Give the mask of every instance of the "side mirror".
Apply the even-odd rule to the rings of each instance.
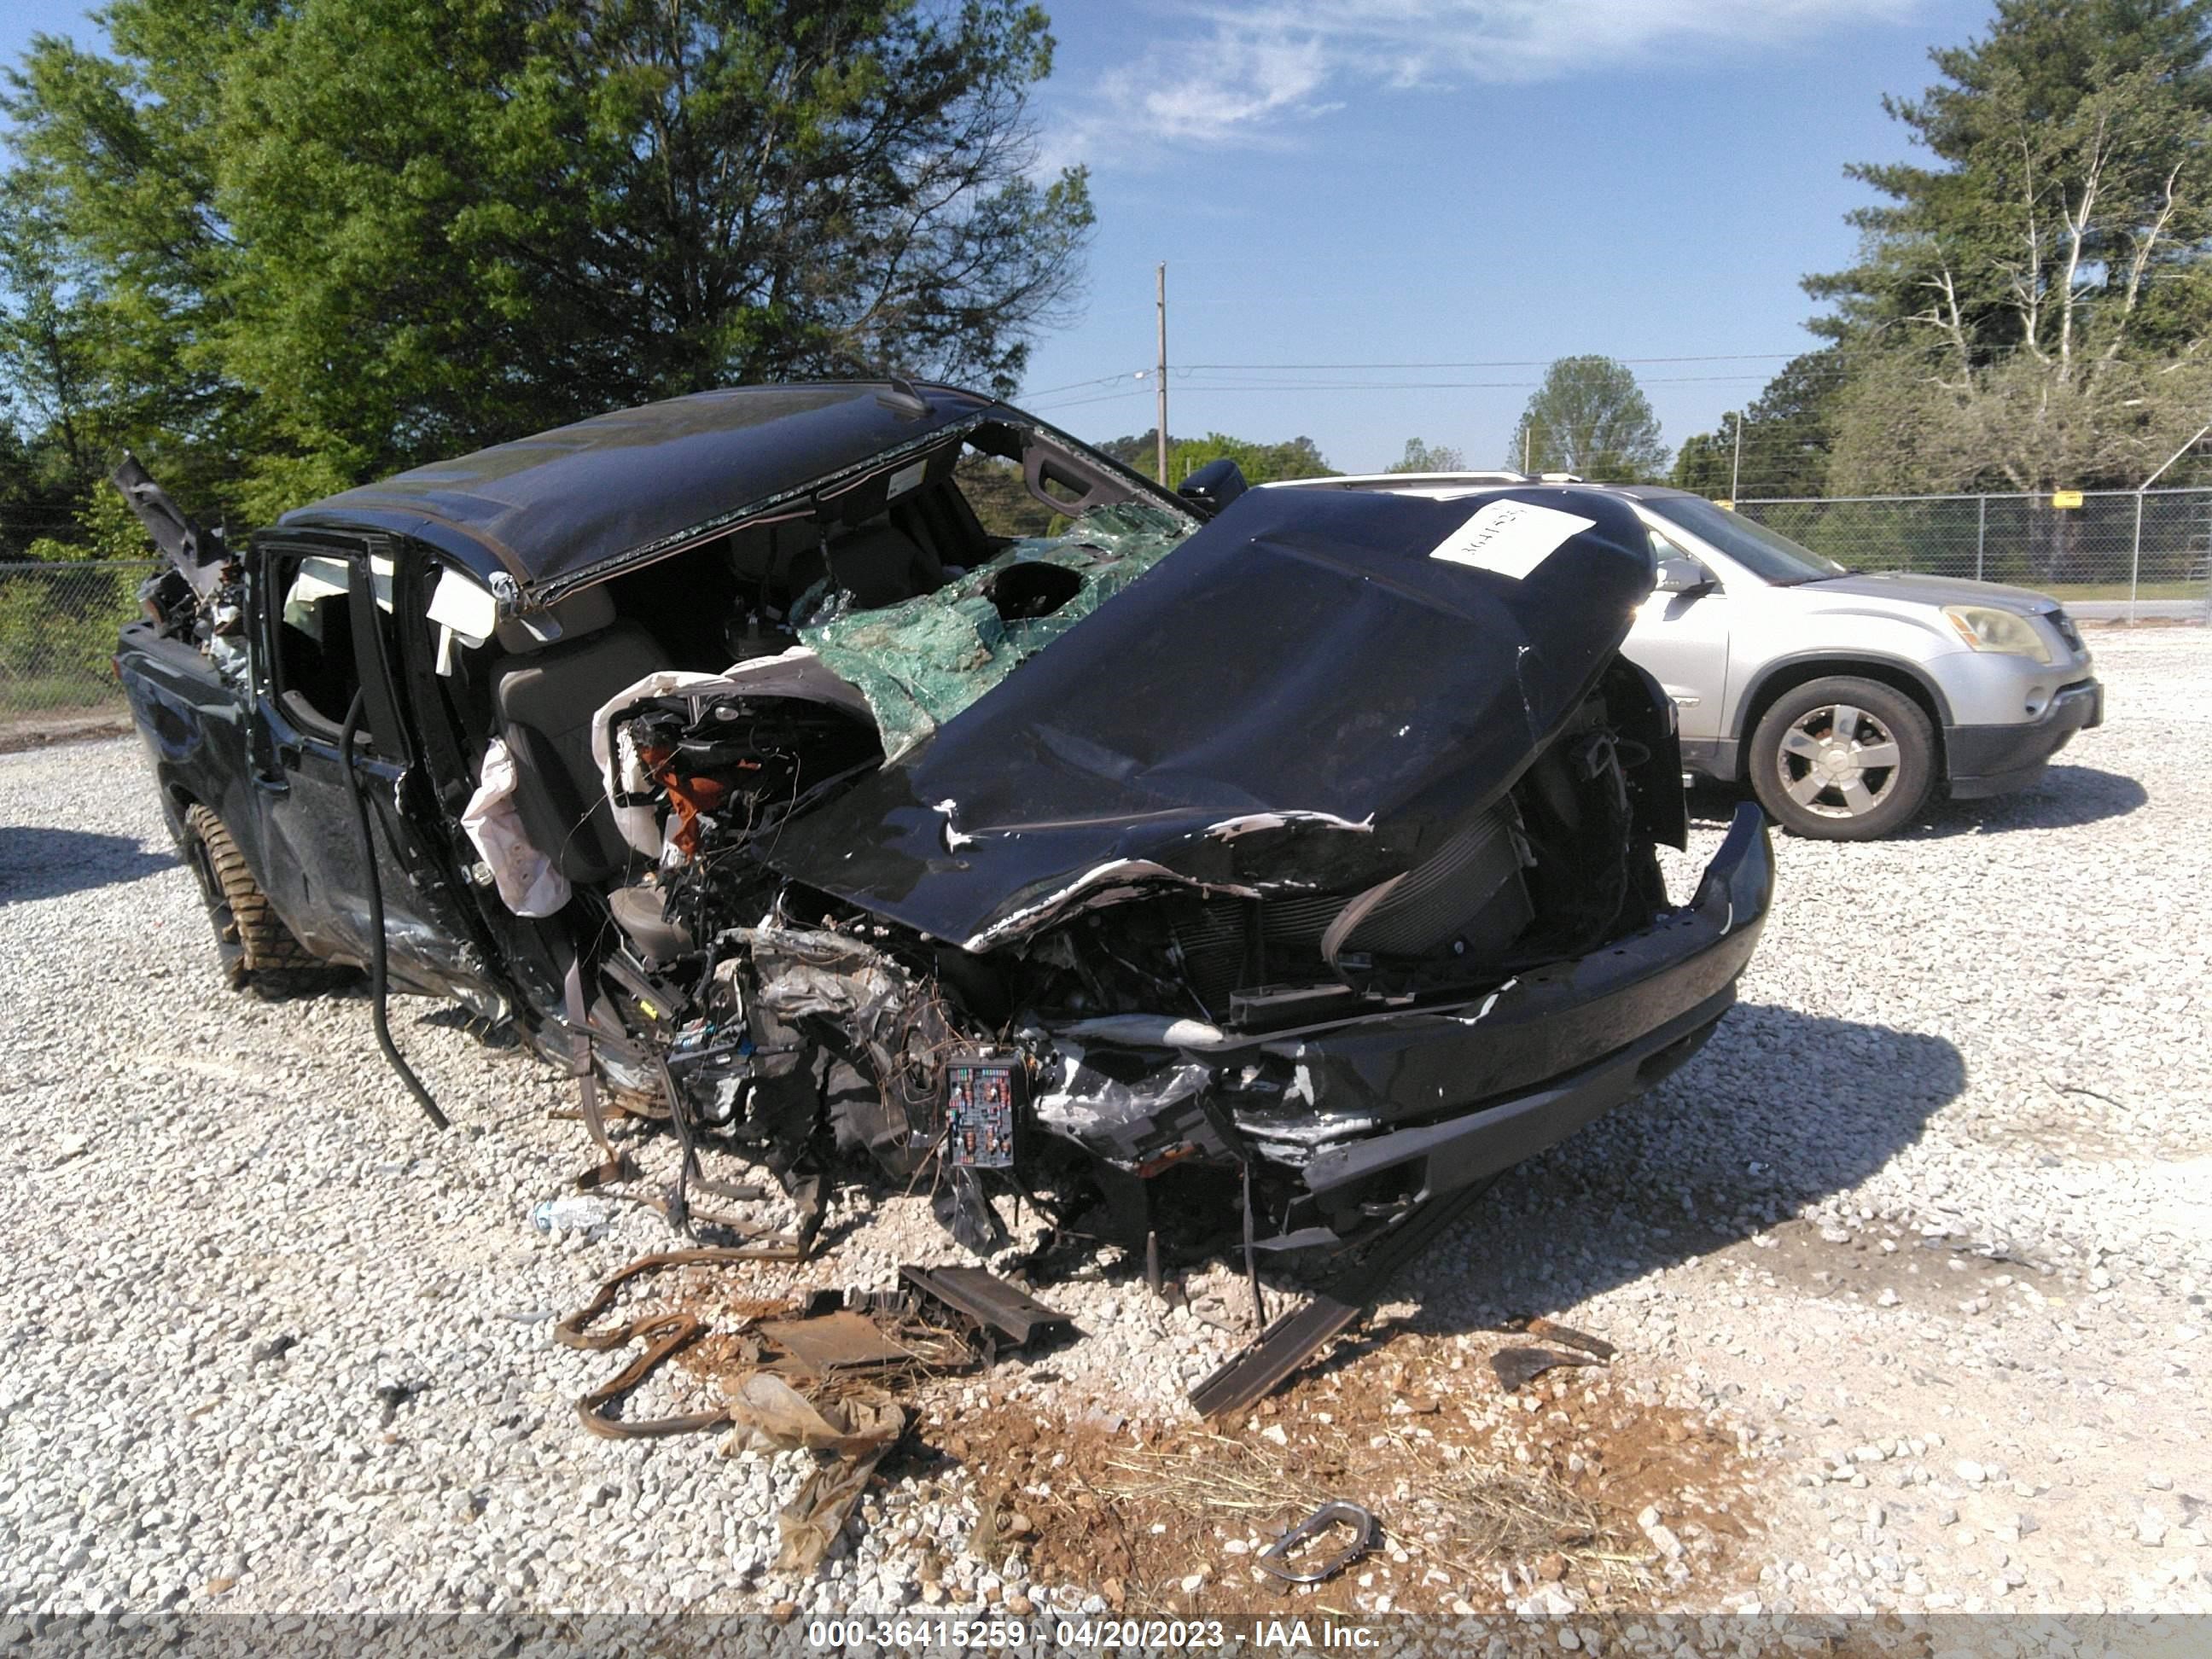
[[[1713,587],[1717,584],[1711,574],[1693,558],[1671,557],[1659,561],[1656,591],[1674,593],[1696,593]]]
[[[1216,515],[1249,488],[1237,464],[1225,457],[1198,469],[1186,478],[1177,489],[1176,494],[1204,518]]]

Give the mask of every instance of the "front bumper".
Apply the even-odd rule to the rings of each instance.
[[[1554,1144],[1640,1091],[1692,1054],[1729,1006],[1765,921],[1773,880],[1767,830],[1757,806],[1742,805],[1688,906],[1588,956],[1527,972],[1474,1002],[1355,1018],[1301,1031],[1242,1035],[1199,1028],[1197,1040],[1172,1049],[1093,1048],[1067,1072],[1123,1078],[1113,1103],[1063,1097],[1054,1129],[1113,1163],[1141,1174],[1193,1153],[1218,1159],[1251,1157],[1292,1173],[1302,1193],[1276,1249],[1340,1242],[1364,1229],[1359,1219],[1479,1181]],[[1171,1079],[1183,1086],[1147,1090],[1146,1081]]]
[[[2057,692],[2039,719],[2019,724],[1950,726],[1944,729],[1950,795],[1961,799],[1983,798],[2014,789],[2034,781],[2053,754],[2064,746],[2076,732],[2101,725],[2104,716],[2104,688],[2092,678],[2067,686]]]

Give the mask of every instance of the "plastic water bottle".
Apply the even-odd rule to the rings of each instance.
[[[531,1222],[540,1233],[550,1234],[556,1230],[592,1232],[603,1230],[611,1218],[610,1208],[604,1200],[580,1195],[567,1195],[539,1201],[530,1212]]]

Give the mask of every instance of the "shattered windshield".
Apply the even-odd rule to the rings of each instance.
[[[1133,502],[1102,506],[1085,513],[1060,534],[1019,540],[988,562],[937,590],[891,606],[845,614],[799,630],[800,638],[834,672],[861,690],[880,729],[885,762],[894,762],[927,739],[938,726],[968,708],[1013,671],[1134,581],[1188,536],[1192,525],[1167,509]]]

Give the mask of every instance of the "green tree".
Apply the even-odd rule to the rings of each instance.
[[[1815,496],[1825,492],[1833,438],[1832,428],[1837,401],[1845,379],[1845,353],[1832,345],[1795,357],[1778,373],[1746,410],[1724,415],[1714,433],[1695,434],[1684,441],[1675,459],[1669,482],[1710,496]],[[1736,441],[1738,422],[1742,426],[1740,464]]]
[[[1736,464],[1738,428],[1745,422],[1742,413],[1731,410],[1723,416],[1716,432],[1695,434],[1685,440],[1676,453],[1667,481],[1673,485],[1717,499],[1731,498],[1737,485],[1739,470]]]
[[[957,465],[958,487],[990,535],[1022,538],[1050,534],[1055,525],[1066,522],[1064,516],[1029,493],[1018,464],[972,452],[963,455]]]
[[[2212,381],[2203,348],[2212,327],[2212,149],[2203,138],[2212,115],[2212,0],[2002,0],[1989,33],[1963,47],[1931,54],[1943,79],[1916,100],[1885,103],[1940,165],[1858,166],[1850,171],[1888,199],[1856,214],[1863,256],[1850,270],[1808,279],[1807,290],[1835,307],[1815,325],[1850,349],[1850,375],[1835,408],[1833,483],[1854,489],[1993,487],[2027,490],[2136,483],[2200,422]]]
[[[720,384],[896,369],[1012,389],[1034,335],[1075,301],[1092,212],[1082,170],[1038,179],[1025,100],[1052,61],[1046,15],[1022,0],[828,0],[796,7],[631,0],[116,0],[105,52],[40,36],[12,79],[9,187],[50,252],[73,325],[98,347],[102,431],[177,457],[179,477],[258,518],[319,490],[605,409]]]
[[[1445,446],[1430,446],[1419,437],[1407,439],[1401,459],[1384,469],[1391,473],[1441,473],[1461,472],[1467,470],[1463,453],[1456,447]]]
[[[1103,453],[1126,465],[1143,472],[1149,477],[1154,475],[1158,427],[1139,434],[1121,435],[1095,446]],[[1170,431],[1170,446],[1171,450],[1188,441],[1175,436]]]
[[[1648,481],[1664,474],[1668,453],[1654,413],[1628,366],[1602,356],[1589,355],[1555,359],[1527,405],[1514,434],[1506,465],[1536,472],[1568,471],[1595,481],[1622,482]]]
[[[1169,477],[1178,483],[1200,467],[1224,458],[1235,461],[1249,483],[1255,483],[1300,477],[1334,476],[1313,441],[1303,435],[1279,443],[1261,443],[1215,432],[1196,439],[1175,437],[1170,431]],[[1115,438],[1099,446],[1103,452],[1151,477],[1156,453],[1157,428],[1140,434]]]

